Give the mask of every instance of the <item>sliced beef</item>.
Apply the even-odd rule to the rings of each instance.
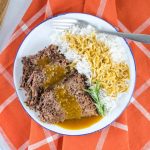
[[[26,90],[30,89],[29,88],[27,82],[33,72],[33,71],[35,68],[35,66],[32,62],[30,58],[31,57],[24,57],[22,58],[23,68],[23,74],[21,82],[21,87],[22,87]]]
[[[85,117],[94,116],[98,115],[97,111],[92,99],[90,96],[88,96],[90,95],[83,90],[87,88],[85,81],[85,77],[84,76],[76,72],[74,73],[68,78],[67,79],[63,84],[64,84],[68,91],[70,93],[76,97],[77,101],[79,104],[81,108],[82,112],[82,117]]]
[[[43,94],[40,100],[39,107],[38,109],[40,114],[39,116],[41,120],[45,122],[52,123],[63,122],[65,119],[65,114],[63,110],[60,105],[55,98],[54,93],[51,89],[50,91],[43,93]]]
[[[58,46],[52,45],[51,45],[47,48],[46,48],[38,53],[38,54],[27,57],[22,58],[23,68],[23,74],[21,83],[21,87],[25,89],[27,98],[26,101],[27,106],[28,106],[32,109],[39,112],[39,116],[42,121],[50,123],[55,123],[62,122],[67,119],[65,112],[60,103],[56,98],[54,91],[57,86],[65,86],[68,92],[69,93],[74,96],[81,109],[81,117],[95,116],[98,115],[96,108],[92,100],[92,98],[83,90],[86,88],[85,77],[81,75],[74,69],[70,69],[69,65],[71,65],[69,61],[65,59],[64,55],[60,54],[58,48]],[[47,78],[45,71],[43,68],[46,67],[43,65],[48,65],[50,64],[66,68],[67,72],[64,78],[57,83],[52,86],[50,86],[46,88],[43,86]],[[43,64],[43,61],[46,61],[47,64]],[[39,60],[41,61],[39,66]]]
[[[44,90],[43,88],[44,76],[42,71],[38,70],[39,71],[33,71],[33,72],[27,82],[28,87],[27,94],[26,104],[32,108],[34,108],[36,111],[36,108],[38,105],[40,98],[40,97]]]
[[[29,81],[35,76],[39,76],[39,71],[40,73],[41,71],[40,75],[42,72],[42,76],[44,79],[44,75],[43,66],[41,68],[38,64],[38,61],[42,59],[47,57],[51,63],[51,64],[56,65],[58,65],[68,69],[68,65],[70,64],[68,60],[67,61],[63,55],[59,53],[58,46],[52,45],[48,46],[50,47],[44,49],[44,50],[38,52],[38,54],[27,57],[23,57],[22,59],[23,67],[23,74],[21,83],[21,87],[22,87],[26,90],[28,90],[31,86],[30,84],[34,83]],[[36,82],[37,86],[38,84],[38,79]],[[42,80],[39,80],[39,85],[41,81]],[[39,78],[41,77],[37,77]]]

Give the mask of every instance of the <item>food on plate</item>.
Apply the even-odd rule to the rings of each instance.
[[[127,92],[129,87],[130,73],[126,54],[120,43],[118,43],[118,37],[107,35],[101,33],[97,34],[95,29],[89,26],[82,28],[75,26],[61,33],[55,32],[49,46],[34,55],[28,56],[22,58],[23,68],[23,74],[21,83],[21,87],[25,89],[26,93],[26,98],[25,102],[28,107],[37,113],[41,121],[54,124],[58,123],[59,126],[75,129],[79,128],[78,124],[79,122],[81,128],[86,127],[85,124],[89,125],[89,126],[97,122],[108,113],[110,113],[112,109],[116,109],[116,101],[120,95]]]

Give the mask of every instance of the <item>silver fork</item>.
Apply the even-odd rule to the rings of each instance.
[[[61,31],[66,30],[70,28],[72,27],[70,26],[77,25],[80,27],[87,27],[85,26],[90,25],[94,27],[95,29],[96,27],[96,31],[102,33],[114,35],[125,38],[136,41],[144,43],[150,44],[150,35],[142,34],[136,34],[128,33],[118,32],[110,31],[102,30],[98,29],[95,25],[91,24],[88,23],[88,22],[81,20],[69,18],[64,18],[66,19],[53,19],[51,23],[54,29]]]

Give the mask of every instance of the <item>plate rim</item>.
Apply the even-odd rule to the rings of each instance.
[[[128,102],[125,107],[121,112],[122,113],[118,114],[116,118],[107,125],[99,129],[85,133],[81,134],[67,134],[61,133],[57,131],[55,131],[44,126],[35,120],[34,117],[33,118],[25,108],[20,99],[18,93],[16,86],[15,79],[15,75],[14,77],[15,72],[16,60],[20,49],[25,40],[33,30],[39,26],[47,21],[57,17],[65,15],[72,14],[76,15],[77,14],[82,14],[80,15],[84,14],[85,15],[94,17],[99,19],[110,25],[113,29],[115,29],[116,32],[118,32],[118,29],[113,25],[104,19],[97,16],[92,15],[87,13],[81,13],[71,12],[69,13],[64,13],[56,15],[52,17],[50,17],[44,20],[35,26],[24,38],[20,44],[18,48],[18,50],[15,57],[13,72],[13,80],[15,88],[16,93],[19,101],[21,104],[23,108],[30,118],[36,122],[37,124],[46,129],[50,131],[55,132],[62,135],[73,136],[80,136],[90,134],[101,130],[107,127],[118,119],[121,115],[127,108],[130,102],[133,95],[135,89],[136,79],[136,65],[134,56],[130,46],[125,38],[122,38],[125,42],[129,49],[130,50],[134,65],[135,77],[133,89],[132,93],[128,101]]]

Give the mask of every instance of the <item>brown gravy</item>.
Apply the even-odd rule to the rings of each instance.
[[[94,117],[88,117],[79,119],[65,120],[63,123],[59,123],[55,124],[63,128],[74,130],[86,128],[96,123],[103,118],[100,116],[92,116]]]
[[[80,106],[77,102],[76,97],[70,94],[65,87],[61,86],[60,86],[56,88],[55,89],[54,91],[56,99],[59,103],[65,112],[66,116],[67,119],[71,119],[76,118],[80,119],[81,117],[81,110]]]
[[[57,83],[62,80],[65,76],[66,75],[66,71],[65,68],[62,67],[58,65],[49,65],[51,64],[47,65],[44,67],[44,69],[46,76],[47,79],[44,84],[44,87],[47,88],[50,86],[51,86]]]

